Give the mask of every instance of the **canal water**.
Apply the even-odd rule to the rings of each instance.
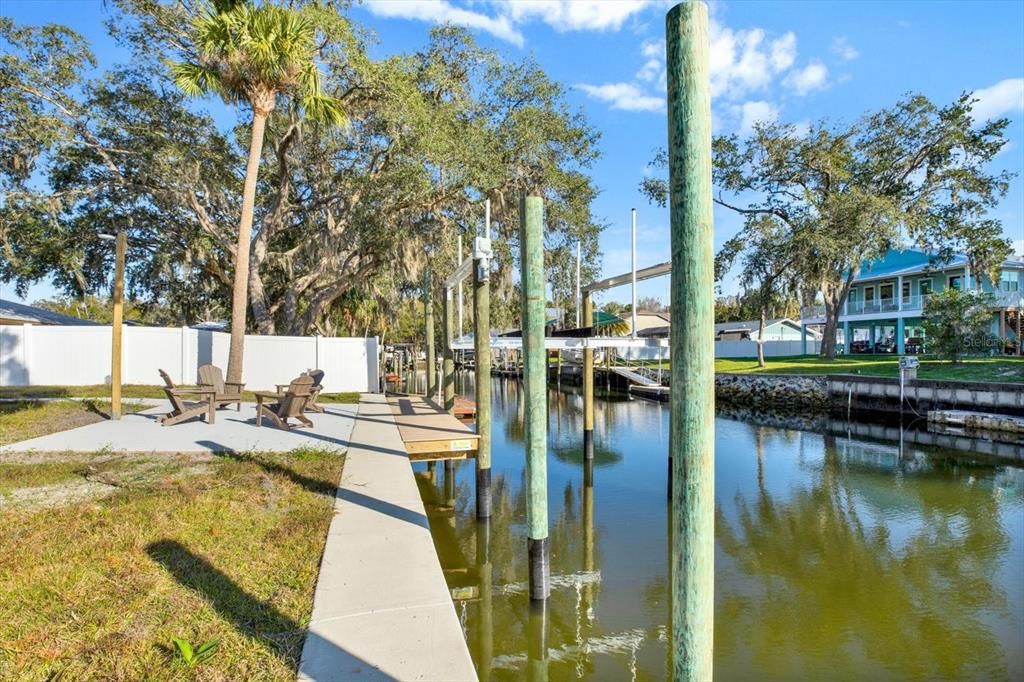
[[[716,423],[716,513],[715,680],[1024,680],[1024,469],[959,452],[754,424],[719,416]],[[493,385],[493,518],[488,526],[475,521],[474,461],[414,467],[439,555],[481,679],[661,680],[668,672],[668,510],[666,490],[668,406],[611,395],[596,400],[594,486],[585,486],[582,453],[582,395],[572,386],[549,390],[549,503],[552,592],[545,614],[531,609],[527,591],[522,384],[495,378]],[[460,394],[472,396],[471,376],[461,376]]]

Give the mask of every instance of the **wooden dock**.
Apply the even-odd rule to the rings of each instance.
[[[421,396],[411,395],[395,395],[388,398],[397,426],[410,460],[417,461],[430,461],[452,459],[463,459],[475,455],[478,447],[478,436],[463,423],[436,404]]]

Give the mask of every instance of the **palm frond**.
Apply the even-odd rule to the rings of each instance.
[[[205,95],[211,92],[219,92],[221,85],[219,73],[200,64],[184,62],[171,64],[172,77],[176,86],[188,97],[197,97]]]

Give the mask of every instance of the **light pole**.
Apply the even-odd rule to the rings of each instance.
[[[116,420],[121,418],[122,357],[123,301],[124,293],[124,280],[125,260],[127,241],[126,233],[121,229],[116,235],[101,234],[99,238],[109,241],[115,241],[115,271],[112,295],[112,341],[111,364],[111,419]]]

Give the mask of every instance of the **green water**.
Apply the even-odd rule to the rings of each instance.
[[[715,680],[999,680],[1024,678],[1024,470],[961,453],[757,425],[721,418],[716,425],[716,550]],[[447,479],[444,466],[417,465],[417,480],[428,510],[432,532],[481,679],[658,680],[666,678],[668,605],[666,468],[668,407],[640,400],[599,399],[596,405],[594,486],[585,486],[581,456],[582,398],[571,389],[551,390],[549,406],[549,487],[552,593],[546,613],[532,612],[527,595],[522,407],[518,382],[495,380],[493,441],[494,515],[488,527],[475,522],[474,461],[461,462]]]

